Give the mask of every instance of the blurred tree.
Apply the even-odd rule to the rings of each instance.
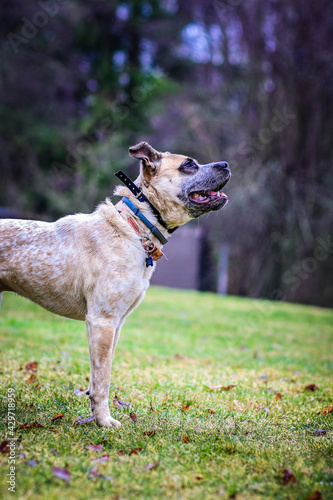
[[[181,0],[76,1],[56,0],[33,2],[1,0],[2,11],[0,43],[1,57],[0,118],[1,137],[0,160],[0,205],[16,206],[50,219],[74,211],[90,211],[96,203],[112,192],[114,171],[120,168],[136,168],[125,153],[129,145],[146,138],[161,150],[176,150],[196,157],[203,163],[218,159],[230,161],[233,175],[228,191],[231,203],[223,214],[213,214],[203,220],[217,251],[223,238],[230,246],[230,293],[276,298],[331,305],[333,297],[332,195],[333,73],[332,69],[333,5],[327,0],[306,3],[301,0],[195,0],[188,2]]]

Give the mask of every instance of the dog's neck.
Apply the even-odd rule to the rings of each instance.
[[[122,218],[127,221],[140,237],[143,246],[148,255],[152,256],[153,260],[157,260],[163,256],[161,249],[163,245],[158,237],[156,237],[142,221],[128,206],[122,199],[115,206]],[[140,211],[153,226],[155,226],[167,241],[168,231],[160,224],[147,203],[138,201],[138,200],[126,186],[117,186],[114,194],[120,196],[128,198],[133,205],[140,210]]]

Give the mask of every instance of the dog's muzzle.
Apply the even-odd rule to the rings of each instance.
[[[211,211],[215,211],[220,209],[228,203],[228,197],[223,191],[223,189],[231,177],[229,166],[227,162],[219,162],[200,166],[200,170],[196,176],[192,178],[190,182],[185,185],[181,195],[181,198],[184,202],[188,211],[192,217],[198,217],[204,213]]]

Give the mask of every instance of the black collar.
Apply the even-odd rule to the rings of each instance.
[[[159,223],[167,230],[169,234],[172,234],[178,227],[172,229],[168,229],[167,225],[161,216],[159,212],[145,196],[142,192],[134,183],[123,171],[119,170],[115,174],[135,196],[140,202],[144,202],[148,203],[152,211],[156,217]]]

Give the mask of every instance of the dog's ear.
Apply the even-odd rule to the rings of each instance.
[[[156,166],[162,155],[146,142],[144,141],[129,148],[129,152],[131,156],[138,159],[143,160],[146,166],[150,166],[155,171]]]
[[[157,151],[145,141],[143,141],[134,146],[130,147],[129,150],[130,155],[137,159],[142,160],[142,173],[144,178],[149,182],[151,181],[161,160],[161,154]]]

